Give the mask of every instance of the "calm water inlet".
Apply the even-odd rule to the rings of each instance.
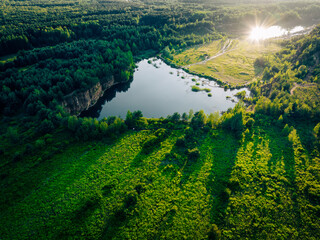
[[[119,116],[124,119],[128,110],[132,111],[141,110],[145,117],[166,117],[176,112],[182,113],[187,112],[191,109],[195,112],[202,109],[207,113],[212,113],[216,111],[224,111],[235,106],[237,100],[234,95],[240,91],[245,90],[249,95],[249,91],[245,88],[237,90],[225,90],[212,81],[189,74],[182,70],[173,68],[166,64],[160,59],[150,59],[139,62],[133,76],[133,81],[129,84],[119,85],[107,91],[102,99],[93,107],[80,115],[94,117],[100,119],[110,116]],[[207,92],[203,91],[199,92],[194,92],[190,89],[197,83],[199,88],[209,88],[213,97],[209,97]]]

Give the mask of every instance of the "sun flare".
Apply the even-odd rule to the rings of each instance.
[[[265,28],[261,27],[256,27],[254,28],[253,28],[249,37],[251,40],[258,41],[263,40],[265,37]]]
[[[252,29],[250,34],[248,38],[254,41],[260,41],[271,38],[283,36],[289,32],[279,26],[273,26],[266,28],[261,26],[257,26]]]

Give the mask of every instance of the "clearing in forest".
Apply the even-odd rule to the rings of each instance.
[[[256,43],[245,40],[238,40],[240,39],[233,40],[227,39],[225,40],[218,40],[206,45],[193,47],[186,50],[175,55],[173,61],[176,64],[184,67],[194,73],[212,77],[232,86],[240,86],[245,85],[257,79],[264,70],[253,65],[256,58],[273,54],[281,49],[278,41],[274,40],[266,41],[262,43]]]

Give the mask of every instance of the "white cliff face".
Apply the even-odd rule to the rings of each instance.
[[[67,112],[71,114],[72,115],[80,115],[81,112],[86,110],[88,109],[95,104],[96,104],[100,97],[102,97],[105,91],[120,82],[115,82],[114,76],[110,76],[105,83],[101,83],[99,82],[95,85],[89,89],[84,91],[79,91],[81,92],[76,91],[64,97],[64,98],[61,104],[65,110]]]

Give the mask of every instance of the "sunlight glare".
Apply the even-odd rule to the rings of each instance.
[[[279,37],[284,35],[288,33],[288,31],[284,29],[279,26],[273,26],[266,28],[265,28],[261,26],[254,27],[251,31],[249,38],[254,41],[259,41],[275,37]]]

